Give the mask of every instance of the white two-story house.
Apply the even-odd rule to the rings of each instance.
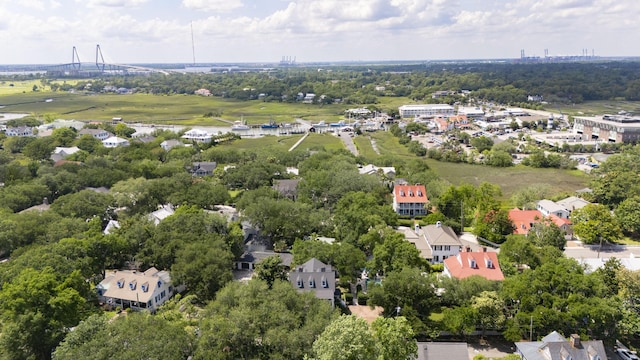
[[[110,271],[106,273],[105,279],[96,286],[96,291],[98,292],[99,300],[105,304],[123,309],[130,308],[134,310],[148,310],[154,312],[162,304],[172,297],[177,291],[173,285],[168,271],[159,271],[153,267],[143,272],[138,271],[122,270]]]
[[[427,243],[431,251],[431,259],[427,259],[433,264],[443,263],[447,258],[458,255],[462,250],[462,244],[457,235],[451,228],[438,222],[435,224],[424,226],[420,231]]]

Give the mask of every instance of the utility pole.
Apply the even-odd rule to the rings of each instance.
[[[195,51],[195,47],[194,38],[192,22],[190,23],[191,33],[192,47],[193,63],[194,67],[196,64]]]
[[[533,317],[531,314],[530,319],[530,341],[532,341],[532,331],[533,321]]]
[[[461,234],[464,233],[464,213],[463,200],[461,200]]]

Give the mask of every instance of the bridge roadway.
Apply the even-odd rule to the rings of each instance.
[[[137,65],[119,64],[103,63],[83,62],[81,63],[71,63],[52,65],[38,65],[36,70],[55,71],[61,71],[67,73],[106,73],[118,71],[126,72],[130,70],[140,72],[153,72],[168,75],[174,71],[168,70],[141,66]]]

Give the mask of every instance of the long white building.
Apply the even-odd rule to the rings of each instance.
[[[455,115],[455,111],[454,107],[446,104],[414,104],[410,105],[404,105],[399,107],[399,113],[402,118],[411,118],[424,116],[425,117],[431,117],[439,115]]]

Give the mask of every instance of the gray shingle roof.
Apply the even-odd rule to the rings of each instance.
[[[449,227],[445,225],[440,225],[440,226],[431,224],[433,225],[428,225],[422,228],[424,236],[427,241],[431,246],[438,245],[445,245],[460,246],[462,245],[458,237],[453,230]]]

